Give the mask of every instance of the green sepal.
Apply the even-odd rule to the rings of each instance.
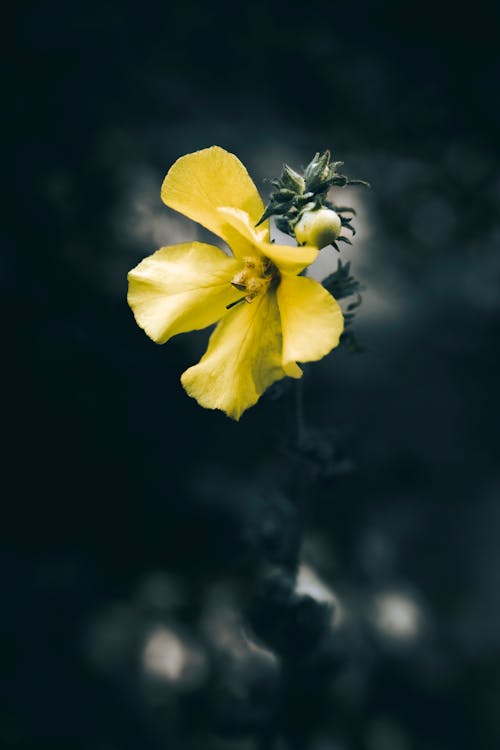
[[[363,287],[350,272],[350,261],[344,264],[338,259],[337,269],[323,280],[322,284],[332,295],[337,300],[352,296],[356,294],[360,296],[360,292],[363,291]]]
[[[289,188],[291,190],[295,193],[303,193],[305,188],[305,179],[298,173],[286,164],[284,164],[281,179],[281,185],[283,189]]]

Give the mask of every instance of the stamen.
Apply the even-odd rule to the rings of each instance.
[[[246,299],[246,297],[243,297],[233,302],[226,305],[226,309],[228,310],[234,307]]]
[[[246,293],[244,297],[226,306],[226,309],[230,309],[244,299],[246,302],[250,303],[258,296],[266,292],[270,284],[277,280],[279,272],[269,259],[265,258],[256,258],[252,256],[244,259],[244,267],[238,271],[231,281],[231,285],[239,291]]]

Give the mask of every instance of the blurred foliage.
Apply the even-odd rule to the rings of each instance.
[[[323,286],[332,294],[335,299],[340,300],[356,295],[356,300],[349,303],[344,312],[344,317],[345,329],[341,337],[341,343],[350,351],[354,353],[361,353],[365,350],[358,340],[352,328],[356,310],[361,305],[362,299],[360,292],[363,291],[363,287],[350,272],[350,262],[343,264],[339,258],[336,271],[328,275],[322,282]]]

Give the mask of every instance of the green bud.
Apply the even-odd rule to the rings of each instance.
[[[280,177],[271,179],[270,182],[274,189],[264,212],[257,225],[272,216],[276,217],[280,229],[291,236],[304,237],[298,241],[310,242],[320,247],[332,244],[338,250],[335,243],[336,239],[349,242],[345,237],[339,237],[341,223],[354,233],[354,229],[343,217],[342,221],[338,214],[347,211],[354,213],[351,209],[343,208],[335,213],[335,206],[328,201],[328,190],[333,186],[341,187],[350,184],[368,184],[358,180],[351,181],[344,175],[338,174],[337,169],[344,164],[340,161],[331,161],[331,151],[327,150],[322,153],[317,152],[306,168],[302,176],[285,163]],[[311,217],[305,218],[309,212],[316,212],[313,230]]]
[[[316,192],[317,190],[327,186],[330,175],[330,168],[329,164],[330,160],[330,153],[327,149],[323,154],[316,153],[314,157],[306,169],[304,176],[307,188],[310,191]]]
[[[281,181],[283,188],[287,188],[299,194],[303,193],[305,186],[305,182],[303,177],[290,167],[286,164],[284,164],[283,171],[281,177]]]
[[[333,210],[325,207],[317,209],[305,211],[295,225],[294,230],[297,241],[301,245],[305,244],[314,246],[320,249],[333,243],[339,236],[341,229],[341,220],[338,214]]]

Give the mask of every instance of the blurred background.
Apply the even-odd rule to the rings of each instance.
[[[0,734],[3,747],[99,750],[489,750],[500,747],[500,483],[497,455],[500,309],[500,226],[498,6],[385,3],[201,3],[61,2],[22,3],[4,45],[7,76],[3,95],[6,162],[15,168],[5,187],[1,275],[5,341],[3,421],[6,426],[2,560],[3,693]],[[306,429],[297,436],[294,388],[272,390],[238,423],[199,407],[183,393],[178,376],[205,351],[207,331],[180,336],[159,349],[138,329],[126,304],[126,273],[159,246],[207,236],[199,227],[163,206],[158,193],[166,171],[178,156],[216,143],[239,155],[265,198],[283,162],[303,168],[317,150],[330,148],[349,176],[370,180],[373,188],[338,191],[335,197],[357,209],[355,242],[341,254],[366,289],[354,326],[365,353],[338,350],[306,371],[303,393]],[[319,277],[335,267],[337,255],[327,248],[313,272]]]

